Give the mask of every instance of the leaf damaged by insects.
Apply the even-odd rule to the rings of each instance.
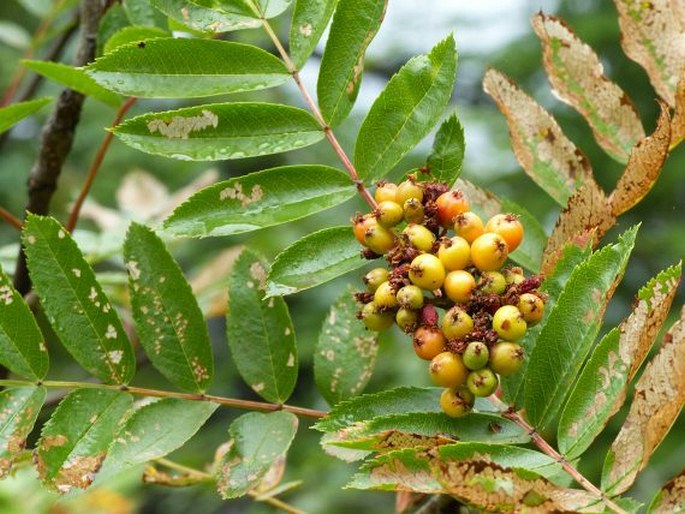
[[[152,134],[158,132],[162,135],[170,139],[187,139],[192,132],[198,132],[210,127],[218,128],[219,119],[217,115],[207,109],[203,109],[199,115],[193,116],[173,116],[169,122],[161,118],[154,118],[147,122],[148,131]]]
[[[665,484],[661,489],[654,497],[651,502],[648,509],[649,514],[668,514],[685,511],[685,470]]]
[[[7,388],[0,392],[0,479],[5,478],[11,470],[12,466],[26,446],[26,440],[33,428],[46,396],[46,390],[42,387],[22,387],[20,388]]]

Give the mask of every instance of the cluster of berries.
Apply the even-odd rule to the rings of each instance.
[[[476,396],[488,396],[496,391],[499,383],[498,375],[506,376],[515,373],[521,366],[524,356],[523,348],[516,342],[524,336],[528,327],[539,322],[544,313],[545,295],[537,290],[540,284],[540,276],[525,277],[520,267],[503,267],[509,255],[522,242],[524,231],[521,223],[514,214],[497,214],[485,223],[470,208],[468,200],[461,190],[449,190],[443,182],[419,182],[412,175],[402,183],[379,182],[374,194],[378,207],[371,213],[353,217],[355,238],[364,246],[363,255],[371,260],[383,255],[391,266],[374,268],[363,277],[368,291],[357,293],[356,297],[363,305],[358,315],[368,329],[378,331],[389,329],[395,322],[404,333],[412,334],[415,353],[422,359],[430,361],[429,372],[434,383],[445,388],[440,400],[441,410],[453,417],[462,416],[471,410]],[[445,310],[441,317],[437,309]]]

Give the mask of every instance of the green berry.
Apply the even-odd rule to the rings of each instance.
[[[363,306],[361,313],[361,319],[367,328],[374,331],[382,331],[387,329],[393,324],[394,316],[392,312],[380,312],[377,308],[373,301]]]
[[[522,365],[524,358],[524,351],[522,347],[515,343],[503,341],[496,344],[490,351],[490,363],[489,365],[492,370],[500,375],[505,376],[511,375],[518,371]]]
[[[469,413],[473,406],[475,398],[473,394],[466,388],[462,386],[458,388],[449,388],[444,390],[440,398],[440,406],[444,413],[451,417],[456,418],[461,417]]]
[[[527,330],[527,325],[521,313],[518,308],[512,305],[504,305],[497,310],[493,317],[492,324],[493,328],[501,338],[510,341],[515,341],[524,336]]]
[[[484,397],[489,396],[495,392],[498,386],[498,379],[495,373],[490,368],[486,367],[477,370],[471,371],[467,377],[466,384],[469,391],[478,397]]]
[[[423,189],[415,181],[410,178],[404,181],[398,185],[396,192],[396,196],[395,201],[401,205],[404,205],[405,202],[411,198],[418,200],[420,202],[423,198]]]
[[[379,267],[371,270],[363,277],[363,281],[366,285],[369,291],[374,292],[377,290],[380,285],[388,279],[389,271],[385,268]]]
[[[506,281],[504,275],[497,271],[486,271],[481,273],[477,286],[482,292],[490,294],[503,294],[506,288]]]
[[[406,333],[410,333],[415,331],[418,324],[418,312],[416,311],[401,307],[403,308],[398,309],[395,316],[395,320],[398,326],[402,331]]]
[[[464,309],[458,306],[454,306],[445,313],[442,322],[442,328],[446,338],[449,339],[462,339],[473,329],[474,325],[473,319],[471,317]]]
[[[411,223],[404,228],[402,233],[405,234],[410,244],[419,250],[426,252],[429,252],[432,248],[435,241],[435,235],[428,229],[424,226],[419,224]]]
[[[377,222],[368,227],[364,235],[364,244],[374,252],[377,254],[382,255],[386,253],[394,246],[395,242],[394,234],[391,230],[384,227]]]
[[[477,370],[483,368],[488,364],[489,356],[489,351],[487,346],[485,343],[478,341],[473,341],[468,344],[463,354],[463,361],[467,368],[471,370]]]
[[[397,185],[391,182],[382,182],[378,184],[376,189],[374,193],[374,197],[377,203],[381,203],[385,201],[389,201],[396,202],[396,197]]]
[[[415,310],[420,309],[424,303],[424,297],[422,289],[414,285],[408,285],[398,289],[396,296],[398,304],[404,308]]]

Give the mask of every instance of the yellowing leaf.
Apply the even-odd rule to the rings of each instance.
[[[599,145],[612,157],[622,163],[627,162],[632,148],[645,134],[640,118],[632,101],[622,89],[605,76],[602,64],[593,49],[582,41],[558,18],[539,13],[532,18],[533,26],[543,45],[544,55],[544,64],[555,94],[563,101],[575,108],[588,122]]]
[[[635,388],[634,399],[627,417],[621,430],[613,443],[605,461],[602,476],[602,488],[613,495],[621,493],[630,487],[639,473],[647,464],[650,456],[666,435],[685,404],[685,307],[679,319],[665,335],[663,344],[659,352],[646,367]]]
[[[626,167],[609,199],[613,215],[617,216],[628,210],[638,203],[649,191],[657,180],[668,153],[671,140],[671,130],[670,117],[667,106],[662,103],[660,116],[655,130],[651,135],[640,140],[633,149]]]
[[[489,70],[484,77],[483,84],[484,90],[494,99],[507,121],[513,150],[520,164],[536,183],[561,205],[565,205],[574,190],[591,176],[591,168],[589,162],[579,149],[566,137],[553,117],[533,99],[526,94],[505,75],[495,70]]]
[[[685,35],[681,22],[680,9],[676,2],[665,0],[637,1],[633,0],[614,0],[618,11],[622,47],[627,56],[642,66],[646,71],[652,84],[660,96],[671,106],[675,106],[675,94],[682,66],[685,61]]]

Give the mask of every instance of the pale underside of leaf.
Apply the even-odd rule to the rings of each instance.
[[[636,386],[632,405],[622,428],[612,445],[605,463],[602,479],[602,488],[612,494],[618,494],[626,490],[631,486],[638,474],[647,464],[650,456],[666,435],[685,404],[685,308],[683,308],[680,318],[665,335],[663,344],[657,355],[647,365]]]
[[[544,63],[549,79],[557,96],[580,112],[590,125],[596,140],[608,154],[623,164],[628,161],[631,149],[645,135],[640,118],[632,101],[622,89],[605,76],[602,64],[592,48],[583,42],[558,18],[539,13],[532,18],[534,28],[543,45],[544,55]]]
[[[564,205],[575,189],[589,179],[592,173],[589,162],[579,149],[566,137],[553,117],[533,99],[522,91],[516,84],[503,74],[491,68],[485,75],[483,82],[484,89],[494,100],[505,117],[508,125],[512,146],[517,159],[528,175],[558,203]]]
[[[671,136],[670,116],[666,105],[661,102],[661,113],[654,133],[638,142],[631,153],[630,158],[625,169],[620,177],[614,190],[608,199],[613,215],[617,216],[628,210],[638,203],[650,190],[658,178],[669,151]]]
[[[648,510],[649,514],[670,514],[685,511],[685,470],[677,476],[664,485],[664,486],[655,496],[650,505]]]
[[[621,31],[621,45],[627,56],[642,66],[645,70],[652,84],[658,93],[672,108],[675,104],[675,97],[678,81],[681,75],[685,61],[685,34],[680,9],[674,5],[678,3],[667,0],[654,0],[647,2],[628,0],[614,0],[619,14],[619,24]]]

